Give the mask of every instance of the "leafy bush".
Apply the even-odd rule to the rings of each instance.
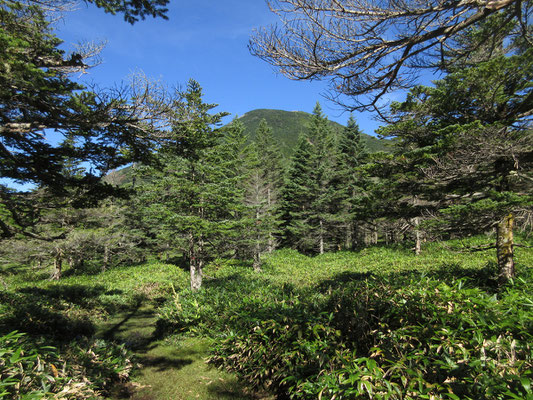
[[[60,348],[42,345],[44,338],[32,338],[22,333],[15,331],[0,337],[0,398],[13,399],[72,398],[78,399],[101,398],[113,383],[127,379],[133,366],[124,347],[105,342],[85,339],[70,343]]]
[[[159,319],[157,328],[159,334],[168,333],[186,333],[190,335],[216,335],[232,326],[233,321],[247,321],[259,319],[261,315],[252,315],[256,309],[253,304],[267,302],[277,303],[284,300],[283,288],[274,287],[260,277],[231,268],[224,271],[224,275],[213,278],[205,283],[205,289],[195,292],[185,289],[179,291],[173,290],[171,296],[158,310]],[[227,274],[228,270],[234,273]]]
[[[518,281],[496,294],[480,289],[478,283],[467,278],[457,279],[448,283],[416,273],[403,274],[386,277],[367,276],[350,281],[344,275],[338,288],[322,284],[320,293],[309,297],[284,312],[277,312],[272,304],[264,303],[251,314],[270,314],[271,318],[251,328],[248,320],[236,321],[224,339],[215,347],[210,362],[235,372],[256,387],[265,386],[277,392],[279,398],[324,399],[532,399],[531,382],[533,375],[533,318],[530,290],[533,282],[531,270],[526,270]]]

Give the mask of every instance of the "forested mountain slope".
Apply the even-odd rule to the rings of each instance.
[[[256,109],[246,113],[237,119],[244,125],[246,134],[253,140],[255,139],[255,134],[261,120],[265,119],[272,131],[279,144],[285,158],[288,159],[292,153],[297,143],[299,135],[307,130],[312,114],[300,111],[289,111],[269,109]],[[116,185],[132,182],[132,173],[131,166],[112,172],[105,178],[106,182]],[[382,139],[362,133],[362,137],[365,142],[370,152],[388,151],[391,140]],[[333,121],[329,121],[330,126],[337,132],[344,128],[338,123]]]
[[[269,109],[256,109],[246,113],[238,119],[244,124],[247,133],[253,139],[260,121],[264,118],[273,131],[274,137],[278,139],[284,155],[287,156],[291,154],[297,142],[299,134],[303,132],[307,129],[311,117],[310,113],[299,111],[289,111]],[[367,134],[363,134],[363,138],[366,142],[368,149],[372,152],[383,151],[387,151],[387,143],[391,141],[381,139]],[[336,130],[342,129],[343,126],[333,121],[329,121],[331,127]]]

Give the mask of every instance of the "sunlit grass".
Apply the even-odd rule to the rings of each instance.
[[[417,290],[417,285],[409,287],[420,278],[422,282],[443,278],[453,288],[455,275],[480,279],[479,272],[490,279],[482,281],[491,284],[490,277],[496,277],[496,250],[471,251],[472,247],[481,247],[493,242],[493,238],[480,236],[463,240],[424,244],[422,254],[416,257],[408,246],[372,247],[353,252],[342,251],[311,257],[289,249],[282,249],[263,256],[262,273],[254,273],[250,261],[216,260],[206,266],[203,289],[194,295],[189,291],[188,272],[178,266],[153,260],[142,264],[116,267],[105,271],[76,271],[66,268],[60,281],[49,281],[50,270],[12,266],[0,266],[0,285],[5,289],[0,304],[0,326],[14,328],[34,334],[58,335],[64,340],[84,333],[90,336],[95,331],[97,336],[125,344],[134,350],[142,367],[134,376],[133,399],[250,399],[258,397],[243,388],[234,375],[219,371],[205,363],[210,348],[226,335],[228,327],[243,321],[261,325],[263,320],[309,307],[309,311],[326,308],[330,293],[359,280],[373,282],[374,277],[382,277],[392,285],[407,274],[406,290]],[[515,247],[515,260],[519,274],[533,265],[533,249],[525,247]],[[515,296],[527,296],[528,284],[516,286]],[[158,334],[179,334],[166,339],[153,335],[156,327],[161,328]],[[517,242],[531,246],[531,239],[517,237]]]

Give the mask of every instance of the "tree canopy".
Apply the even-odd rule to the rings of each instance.
[[[483,1],[466,0],[434,0],[423,2],[408,0],[393,1],[383,0],[372,1],[336,0],[270,0],[270,8],[281,18],[281,23],[257,31],[250,41],[250,52],[275,66],[284,75],[296,80],[321,79],[330,79],[331,97],[340,103],[353,109],[379,110],[385,95],[396,89],[403,89],[412,87],[422,67],[446,68],[449,62],[468,58],[473,49],[484,46],[493,50],[499,43],[498,36],[505,35],[511,42],[517,38],[530,45],[532,38],[528,19],[531,11],[531,2],[521,0]],[[475,40],[466,47],[463,38],[473,26],[492,17],[490,29],[480,31]],[[348,96],[348,100],[343,100],[342,94]]]
[[[60,196],[69,195],[72,203],[99,199],[110,193],[112,188],[100,180],[108,171],[135,161],[147,161],[157,141],[153,108],[148,110],[155,100],[148,90],[141,90],[125,85],[108,89],[86,88],[72,78],[73,74],[90,68],[100,50],[99,46],[84,45],[69,54],[59,47],[63,42],[54,34],[53,15],[64,10],[68,3],[53,0],[45,2],[0,0],[0,51],[3,56],[0,65],[0,176],[3,180],[0,189],[0,206],[5,216],[1,231],[3,236],[10,236],[31,224],[32,217],[28,218],[27,207],[19,205],[21,198],[3,186],[10,181],[20,184],[31,184],[35,187],[45,187]],[[95,5],[110,13],[121,12],[130,24],[148,15],[165,17],[164,0],[142,2],[120,2],[96,1]],[[77,165],[77,172],[73,174],[68,171],[70,165]]]

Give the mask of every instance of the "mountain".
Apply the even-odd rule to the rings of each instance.
[[[300,111],[290,111],[267,109],[257,109],[248,112],[238,119],[243,123],[246,132],[249,136],[251,140],[254,140],[255,134],[261,120],[264,118],[273,131],[273,134],[280,144],[281,149],[286,160],[289,158],[298,141],[298,136],[306,130],[310,122],[312,114]],[[110,172],[104,179],[107,182],[114,185],[120,185],[133,182],[133,170],[130,166]],[[370,152],[388,151],[390,140],[380,139],[363,133],[362,136],[365,141]],[[344,129],[343,126],[333,121],[330,122],[331,127],[337,131]]]
[[[238,119],[242,122],[245,127],[247,135],[253,140],[260,121],[264,118],[272,129],[274,137],[278,140],[285,156],[290,156],[298,140],[298,136],[306,130],[312,116],[312,114],[300,111],[290,111],[267,109],[257,109],[248,112]],[[389,140],[380,139],[363,133],[362,136],[371,152],[387,151]],[[331,120],[330,124],[333,129],[338,131],[343,129],[343,126]]]

